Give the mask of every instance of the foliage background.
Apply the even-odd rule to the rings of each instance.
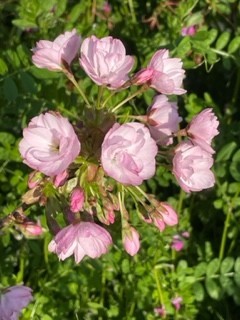
[[[162,168],[158,170],[156,177],[148,182],[145,187],[150,192],[157,194],[159,199],[170,201],[178,211],[180,218],[178,227],[169,229],[161,234],[153,228],[135,223],[142,236],[142,246],[138,255],[132,258],[123,251],[117,228],[112,232],[116,243],[110,253],[98,260],[85,260],[78,266],[70,259],[60,263],[56,256],[48,253],[47,246],[52,236],[47,231],[42,239],[26,239],[14,227],[0,232],[0,283],[3,287],[23,283],[33,288],[34,300],[23,313],[21,319],[39,319],[43,320],[60,319],[157,319],[161,317],[153,312],[163,301],[168,311],[167,319],[239,319],[240,309],[240,225],[240,150],[239,146],[240,124],[239,100],[240,74],[240,5],[238,0],[181,0],[165,1],[121,0],[109,1],[113,11],[108,15],[103,11],[104,1],[46,0],[2,0],[0,4],[1,43],[0,60],[0,218],[12,212],[20,203],[21,196],[27,189],[28,168],[21,163],[18,146],[22,130],[32,117],[43,111],[55,109],[74,120],[84,106],[71,84],[60,74],[38,69],[31,62],[31,50],[40,39],[53,39],[64,31],[76,28],[83,38],[93,34],[99,37],[111,35],[124,41],[128,53],[136,57],[136,70],[148,62],[154,52],[160,48],[168,48],[173,56],[182,58],[187,71],[184,86],[188,92],[178,99],[180,115],[187,120],[207,106],[212,106],[220,121],[220,134],[215,141],[216,156],[214,169],[217,182],[214,189],[188,195],[181,191],[169,173]],[[94,101],[96,94],[96,88],[76,63],[74,69],[88,97]],[[187,230],[191,235],[182,252],[176,252],[171,249],[172,235]],[[148,92],[128,105],[143,113],[150,104],[154,93]],[[28,215],[35,220],[39,219],[45,227],[43,208],[36,206]],[[196,25],[198,32],[192,37],[181,36],[182,27]],[[171,304],[171,299],[176,296],[183,297],[183,304],[178,313]],[[131,210],[133,218],[135,213]]]

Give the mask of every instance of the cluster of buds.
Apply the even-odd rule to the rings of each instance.
[[[63,72],[76,87],[85,104],[82,114],[74,126],[58,112],[50,111],[34,117],[23,131],[23,138],[20,143],[19,148],[24,163],[34,170],[29,181],[30,190],[23,198],[23,202],[28,205],[37,202],[46,207],[46,215],[49,229],[55,236],[49,245],[49,250],[57,254],[62,261],[73,254],[77,264],[86,256],[97,258],[107,252],[112,242],[109,225],[117,223],[116,215],[120,214],[121,220],[123,246],[130,255],[135,255],[140,247],[139,233],[131,224],[130,217],[125,204],[126,198],[131,196],[141,221],[154,224],[162,233],[166,226],[175,226],[178,222],[177,212],[167,203],[160,201],[142,190],[141,184],[155,175],[157,160],[170,168],[181,188],[187,192],[198,191],[212,187],[215,181],[211,168],[213,163],[211,143],[214,136],[218,134],[218,121],[212,110],[208,108],[195,117],[187,127],[180,130],[179,125],[181,118],[178,114],[177,103],[169,101],[167,95],[180,95],[186,92],[182,87],[184,72],[181,60],[177,58],[170,58],[168,50],[162,49],[156,52],[147,66],[135,73],[130,74],[134,64],[134,58],[128,55],[122,42],[109,36],[101,39],[92,36],[82,40],[75,29],[58,36],[53,42],[41,39],[33,50],[32,60],[36,67]],[[145,115],[121,115],[124,103],[151,88],[158,92]],[[97,100],[93,103],[86,95],[75,78],[71,70],[71,64],[78,55],[80,65],[85,72],[100,88]],[[135,92],[116,105],[110,105],[111,97],[121,91],[137,85]],[[59,225],[59,217],[63,213],[66,226]],[[176,145],[175,140],[180,141],[182,136],[188,138]],[[119,123],[120,118],[125,120]]]

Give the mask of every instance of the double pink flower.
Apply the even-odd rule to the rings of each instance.
[[[23,138],[19,145],[20,152],[24,160],[23,162],[30,167],[43,173],[48,176],[55,176],[62,173],[73,162],[80,152],[80,143],[76,135],[72,126],[67,119],[56,113],[51,113],[49,112],[33,118],[29,124],[28,127],[23,130]]]
[[[179,95],[183,94],[187,91],[181,88],[185,72],[182,68],[182,64],[181,59],[177,58],[169,58],[169,51],[165,49],[161,49],[156,52],[152,58],[148,66],[137,73],[133,78],[133,83],[138,84],[143,84],[147,82],[150,86],[159,92],[167,95],[174,94]]]
[[[70,65],[72,61],[76,56],[79,50],[81,42],[81,37],[77,34],[75,28],[70,32],[66,32],[60,35],[53,41],[41,40],[37,43],[36,47],[32,49],[33,53],[32,60],[35,65],[40,68],[45,68],[54,71],[62,71],[64,63]]]
[[[112,89],[116,89],[120,87],[129,79],[128,74],[131,70],[134,64],[134,59],[132,56],[126,55],[126,51],[124,45],[120,40],[110,37],[106,37],[99,39],[95,36],[91,36],[83,41],[81,48],[81,52],[80,63],[82,67],[88,75],[96,84],[100,85],[104,85]]]
[[[150,178],[154,175],[156,167],[155,157],[157,153],[158,149],[155,141],[151,138],[149,130],[142,124],[133,122],[131,123],[126,123],[122,125],[116,123],[108,132],[105,137],[102,146],[101,160],[104,171],[111,177],[121,183],[129,185],[140,185],[145,180]]]
[[[57,254],[60,260],[64,260],[70,256],[74,254],[75,262],[78,263],[85,257],[83,256],[88,256],[91,258],[97,258],[106,253],[109,247],[112,243],[112,239],[110,234],[102,227],[92,222],[78,222],[80,223],[71,224],[58,232],[54,239],[50,242],[48,247],[49,251]]]

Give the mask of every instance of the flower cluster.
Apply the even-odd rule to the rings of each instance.
[[[56,253],[61,261],[73,255],[77,264],[86,256],[97,258],[107,252],[112,242],[109,226],[117,221],[116,216],[119,212],[121,219],[122,241],[126,252],[132,256],[136,254],[140,247],[140,236],[136,228],[131,225],[131,216],[125,207],[125,198],[132,197],[141,221],[152,224],[162,232],[168,226],[175,226],[178,222],[178,215],[170,204],[144,192],[141,187],[142,183],[155,175],[157,164],[162,162],[170,168],[181,188],[187,192],[204,190],[213,186],[215,179],[211,170],[214,151],[211,146],[212,139],[218,134],[218,121],[211,108],[206,109],[194,118],[186,128],[180,130],[179,125],[182,119],[179,115],[177,103],[172,101],[167,95],[180,95],[186,92],[182,87],[185,72],[180,58],[171,58],[167,49],[161,49],[156,52],[146,67],[133,73],[134,58],[127,54],[123,43],[118,39],[107,37],[99,39],[94,35],[82,41],[75,29],[57,37],[53,42],[43,40],[39,41],[33,51],[32,61],[37,67],[63,72],[76,87],[86,106],[76,125],[70,124],[69,120],[57,112],[50,111],[33,118],[25,129],[19,147],[24,163],[34,170],[30,175],[29,184],[30,190],[22,197],[25,204],[38,202],[46,207],[46,215],[49,228],[55,236],[49,245],[49,251]],[[124,115],[123,105],[136,96],[153,89],[158,92],[145,115]],[[101,86],[97,99],[89,99],[79,85],[71,70],[71,64],[78,56],[80,66],[96,85]],[[111,105],[111,97],[130,87],[133,93],[116,105]],[[69,222],[64,226],[59,225],[58,216],[61,212],[64,216],[64,220]],[[182,136],[187,138],[179,143]]]

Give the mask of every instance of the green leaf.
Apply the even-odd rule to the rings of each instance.
[[[210,262],[207,267],[207,271],[206,273],[207,277],[211,277],[212,275],[216,274],[219,269],[220,265],[220,260],[217,258],[216,258],[211,261]]]
[[[12,24],[24,30],[27,29],[33,28],[37,28],[38,27],[36,23],[23,19],[14,19],[13,21],[12,19]]]
[[[235,262],[234,269],[234,271],[240,275],[240,257],[238,257]]]
[[[214,42],[218,34],[218,31],[216,29],[212,29],[208,31],[208,34],[207,41],[206,41],[209,45]]]
[[[33,94],[37,92],[37,87],[35,81],[31,75],[25,72],[21,72],[20,75],[20,77],[22,85],[26,92],[31,93]]]
[[[216,158],[216,162],[226,161],[230,159],[233,152],[237,147],[237,143],[233,141],[229,143],[225,145],[224,144],[224,148],[223,146],[218,153]]]
[[[227,50],[229,54],[231,54],[235,52],[239,49],[240,45],[240,36],[235,37],[230,43],[229,42],[228,48]]]
[[[194,271],[194,274],[196,278],[200,277],[206,273],[207,267],[207,263],[205,262],[201,262],[201,263],[197,265]]]
[[[215,281],[212,279],[206,278],[205,283],[206,289],[209,295],[212,299],[219,300],[219,299],[221,296],[221,289],[219,285],[217,285],[216,281]]]
[[[193,284],[193,290],[195,297],[197,301],[202,301],[204,298],[204,289],[203,285],[199,282],[197,282]]]
[[[179,56],[177,57],[183,58],[191,49],[191,45],[189,37],[184,37],[179,44],[176,50],[176,56]]]
[[[60,76],[60,72],[48,71],[50,70],[45,69],[41,69],[34,66],[30,69],[30,71],[34,77],[36,77],[38,79],[49,79],[58,78]]]
[[[230,173],[235,180],[239,182],[240,182],[240,150],[238,150],[234,155],[232,159],[232,161],[229,168],[230,172]]]
[[[220,269],[220,272],[223,274],[227,273],[233,268],[234,264],[234,262],[235,262],[233,257],[227,257],[222,261]]]
[[[220,278],[220,283],[223,289],[230,295],[232,295],[234,291],[234,283],[232,279],[227,276],[221,275]]]
[[[10,147],[13,143],[14,145],[15,139],[14,135],[11,134],[7,132],[0,132],[0,142],[3,146],[8,147]]]
[[[0,58],[0,75],[5,75],[3,74],[7,73],[8,69],[8,67],[6,63],[5,63],[3,59]]]
[[[4,80],[3,87],[4,94],[7,100],[12,101],[16,99],[18,95],[18,91],[17,87],[15,83],[12,79],[13,78],[7,78]]]
[[[216,49],[220,50],[224,48],[227,44],[230,38],[230,33],[226,31],[222,33],[219,37],[216,43]]]

